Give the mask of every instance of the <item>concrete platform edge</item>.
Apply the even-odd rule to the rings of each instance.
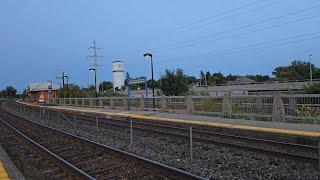
[[[3,163],[6,169],[6,170],[9,175],[11,179],[16,180],[25,180],[25,178],[20,171],[13,162],[5,150],[0,141],[0,159]]]

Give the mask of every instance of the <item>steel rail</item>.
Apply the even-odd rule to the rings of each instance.
[[[28,142],[29,142],[43,152],[48,155],[55,159],[57,161],[63,166],[69,170],[74,174],[80,178],[83,179],[95,180],[93,179],[96,179],[85,172],[73,165],[59,156],[38,143],[30,138],[26,135],[21,132],[17,129],[1,118],[0,117],[0,121],[3,123],[16,134],[23,138]]]
[[[205,178],[198,176],[182,170],[163,164],[143,157],[130,153],[102,144],[88,139],[65,132],[59,130],[48,126],[25,118],[20,115],[14,114],[5,110],[1,108],[3,110],[7,113],[17,118],[23,119],[27,122],[35,124],[40,126],[40,127],[48,129],[72,138],[76,141],[78,141],[97,148],[101,148],[112,152],[125,157],[144,164],[150,167],[150,165],[154,169],[158,171],[160,170],[166,174],[170,175],[175,178],[178,179],[205,179]]]
[[[316,157],[301,155],[292,153],[284,152],[268,149],[261,148],[252,146],[247,146],[239,144],[224,142],[210,139],[206,139],[198,137],[193,137],[194,140],[199,142],[212,143],[222,145],[229,147],[244,149],[271,155],[279,157],[293,158],[297,160],[302,160],[309,161],[313,163],[318,162],[318,158]],[[305,148],[309,149],[317,152],[318,148],[314,146],[298,144],[285,142],[282,142],[270,140],[255,138],[242,136],[219,133],[197,130],[193,130],[194,133],[201,133],[220,136],[225,137],[237,139],[241,139],[254,142],[273,144],[299,148]],[[190,136],[171,132],[167,132],[159,130],[142,128],[141,127],[133,126],[133,128],[143,131],[147,131],[155,133],[159,133],[178,137],[182,137],[188,139]],[[175,127],[150,123],[140,122],[134,122],[135,124],[139,124],[145,126],[150,126],[153,128],[159,127],[172,129],[185,131],[186,133],[189,132],[189,129],[179,127]],[[107,124],[115,126],[119,126],[124,128],[128,128],[130,127],[125,125],[116,123],[106,122],[100,122],[100,124]],[[129,121],[123,120],[112,120],[115,121],[120,121],[124,122],[129,123]],[[85,121],[94,123],[93,121],[89,120],[83,120]],[[83,115],[89,117],[93,116]]]

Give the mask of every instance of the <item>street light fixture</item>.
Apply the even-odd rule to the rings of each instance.
[[[48,87],[48,92],[49,98],[48,96],[49,99],[52,98],[52,92],[53,86],[52,88],[53,85],[51,84],[53,84],[51,80],[46,81],[50,83],[50,85]]]
[[[313,81],[312,72],[312,67],[311,60],[312,56],[310,53],[309,58],[310,72],[310,81],[312,82]]]
[[[145,52],[144,57],[151,60],[151,66],[152,80],[152,88],[153,98],[152,96],[153,100],[153,109],[155,109],[155,105],[154,92],[154,80],[153,65],[153,57],[151,53],[146,53]]]
[[[95,83],[95,96],[97,99],[97,73],[95,72],[97,72],[95,68],[90,68],[89,70],[90,72],[94,72],[95,74],[95,81],[94,79]]]

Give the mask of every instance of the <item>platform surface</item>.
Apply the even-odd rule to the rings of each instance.
[[[21,172],[20,171],[13,162],[3,147],[2,146],[0,141],[0,180],[7,180],[11,179],[16,180],[16,179],[20,180],[24,180],[25,179]]]
[[[0,159],[0,180],[9,180],[10,178],[8,173],[2,161]]]
[[[238,119],[225,118],[204,116],[188,114],[184,114],[166,113],[155,111],[143,111],[123,110],[119,110],[103,108],[77,107],[73,106],[44,106],[48,108],[67,110],[74,110],[80,112],[84,112],[101,113],[105,115],[116,116],[122,116],[148,120],[156,120],[173,122],[194,124],[197,125],[204,125],[220,127],[235,129],[240,129],[257,131],[286,134],[293,135],[301,136],[320,137],[320,125],[314,124],[287,123],[281,122],[257,121],[252,120]]]

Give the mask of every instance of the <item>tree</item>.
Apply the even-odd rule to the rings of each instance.
[[[305,89],[301,90],[301,93],[308,94],[320,94],[320,83],[318,83],[314,84],[303,88]]]
[[[17,91],[14,87],[10,86],[7,86],[6,88],[1,91],[0,92],[0,97],[3,98],[16,98],[17,96]]]
[[[238,77],[239,76],[230,74],[224,78],[226,79],[224,80],[229,81],[233,81],[237,80]]]
[[[159,88],[159,84],[161,84],[157,81],[155,80],[153,81],[154,85],[154,88]],[[153,84],[152,85],[152,80],[151,79],[147,81],[148,88],[152,88]],[[144,84],[142,85],[141,85],[138,87],[144,88]]]
[[[200,74],[200,85],[205,85],[205,74],[201,69]]]
[[[87,97],[89,96],[89,92],[85,88],[83,89],[79,86],[75,84],[69,84],[67,90],[67,87],[65,87],[60,90],[59,97],[66,97],[69,92],[69,97],[72,98],[80,98]],[[94,89],[95,91],[95,88]]]
[[[282,81],[295,80],[306,80],[310,79],[310,62],[301,61],[295,60],[297,61],[293,61],[289,66],[284,66],[276,67],[272,73],[277,79]],[[312,64],[311,63],[311,67],[313,74],[313,78],[316,79],[320,78],[320,68],[314,66],[316,65]]]
[[[184,73],[182,69],[178,69],[175,71],[166,70],[166,74],[161,77],[161,87],[160,87],[163,93],[166,95],[174,96],[183,95],[183,94],[188,92],[188,81],[187,77]]]
[[[192,76],[187,76],[187,79],[188,85],[192,84],[197,82],[197,81],[196,77]]]
[[[103,81],[103,82],[99,84],[99,89],[100,89],[104,91],[109,91],[113,89],[113,84],[111,82],[107,81]]]
[[[7,86],[5,90],[6,92],[7,97],[10,98],[15,98],[16,97],[16,93],[17,91],[14,87],[10,86]]]
[[[225,82],[225,78],[221,72],[217,72],[217,73],[212,74],[209,81],[211,82],[209,83],[216,84],[223,84]]]
[[[7,96],[6,90],[2,90],[0,93],[0,97],[2,98],[6,98]]]
[[[257,82],[264,82],[270,80],[270,77],[267,75],[247,75],[246,77]]]
[[[23,94],[19,94],[18,97],[19,98],[23,99],[24,101],[25,99],[26,98],[28,97],[27,93],[27,89],[24,89],[22,93]]]
[[[131,78],[129,72],[126,73],[125,86],[128,86],[129,81]]]

